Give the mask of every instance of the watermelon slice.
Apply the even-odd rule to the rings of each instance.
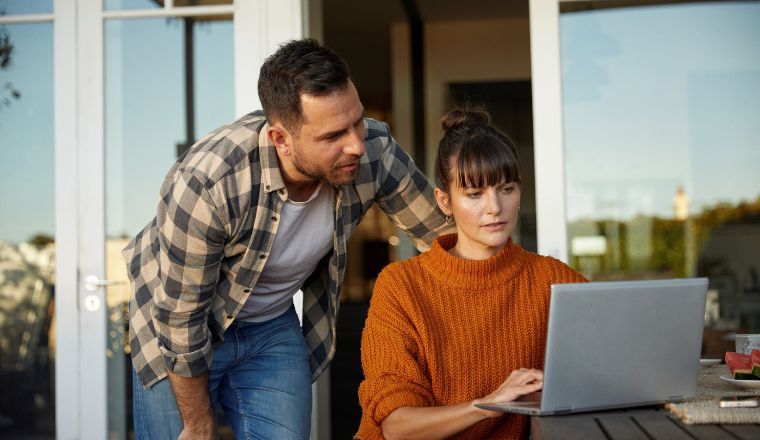
[[[760,376],[753,375],[751,357],[752,356],[733,352],[727,352],[725,359],[727,365],[734,379],[747,380],[760,380]]]
[[[760,377],[760,350],[754,349],[753,349],[750,355],[750,359],[752,366],[752,373],[754,376],[758,376],[759,379]]]

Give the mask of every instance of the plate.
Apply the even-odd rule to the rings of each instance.
[[[756,389],[760,390],[760,380],[740,380],[734,379],[728,375],[723,375],[719,377],[723,381],[735,386],[747,389]]]
[[[721,363],[723,359],[700,359],[700,361],[699,365],[702,366],[708,366],[717,365]]]

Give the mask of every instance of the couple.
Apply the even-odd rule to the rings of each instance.
[[[517,221],[520,199],[520,178],[515,147],[483,111],[454,111],[443,119],[444,132],[436,161],[436,189],[392,138],[387,125],[367,118],[342,57],[310,39],[287,42],[262,65],[258,86],[263,112],[253,112],[205,136],[174,164],[164,181],[156,217],[123,250],[132,286],[129,335],[132,352],[135,435],[137,439],[216,439],[214,408],[221,406],[238,438],[305,439],[310,435],[311,384],[325,369],[334,355],[338,299],[345,271],[347,240],[371,205],[378,204],[394,222],[428,252],[410,260],[390,265],[378,278],[361,344],[365,378],[358,393],[364,411],[357,438],[444,438],[458,433],[467,438],[520,438],[526,430],[524,418],[476,409],[472,403],[510,400],[541,388],[541,368],[550,284],[584,280],[561,262],[524,251],[509,239]],[[291,298],[300,288],[304,294],[302,329]]]

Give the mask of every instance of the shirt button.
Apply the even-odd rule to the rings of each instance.
[[[268,190],[272,188],[271,187],[270,185],[266,185],[266,187],[264,187]]]
[[[284,189],[283,191],[282,189],[277,192],[281,195],[285,194],[284,193]]]
[[[248,289],[244,289],[243,292],[246,293],[250,293],[251,291],[251,289],[247,288]]]
[[[261,259],[265,259],[266,257],[266,255],[265,254],[261,254],[259,258]]]
[[[270,219],[273,221],[277,221],[277,217],[275,216],[274,216]]]
[[[227,319],[232,319],[233,317],[233,315],[229,314],[227,315]]]

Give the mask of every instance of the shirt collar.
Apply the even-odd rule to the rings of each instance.
[[[275,148],[267,135],[267,131],[270,126],[268,122],[261,127],[258,140],[262,174],[262,182],[264,187],[264,191],[268,193],[285,189],[285,185],[281,173],[279,166],[279,162]]]

